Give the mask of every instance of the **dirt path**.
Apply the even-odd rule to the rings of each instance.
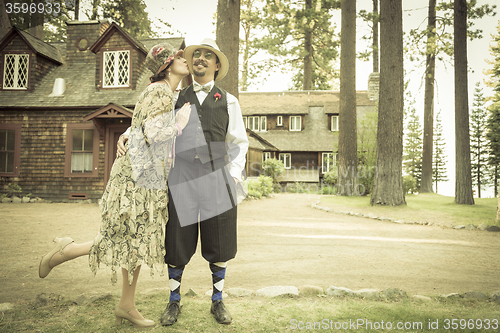
[[[315,195],[281,194],[269,199],[244,202],[239,208],[239,247],[237,256],[228,266],[225,288],[238,287],[256,290],[269,285],[316,285],[326,289],[331,285],[349,288],[355,290],[365,288],[401,288],[411,295],[416,294],[430,295],[475,290],[490,292],[500,290],[500,235],[496,233],[448,229],[429,226],[404,225],[324,212],[310,207],[319,198]],[[77,243],[93,239],[99,228],[99,211],[96,204],[54,204],[0,204],[0,252],[2,256],[0,268],[0,303],[31,301],[40,293],[55,293],[68,297],[90,292],[118,292],[121,285],[111,286],[109,269],[102,268],[95,277],[91,274],[86,258],[81,258],[54,269],[46,279],[38,279],[38,264],[41,256],[50,250],[54,236],[71,236]],[[184,293],[191,287],[200,294],[212,289],[208,265],[198,252],[193,258],[184,273],[182,289]],[[151,279],[148,269],[142,269],[138,292],[161,287],[167,298],[168,279],[157,274]]]

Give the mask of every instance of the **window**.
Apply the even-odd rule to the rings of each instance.
[[[248,128],[247,121],[247,117],[243,117],[243,121],[245,129],[246,128]]]
[[[26,90],[28,87],[29,61],[29,54],[5,54],[4,63],[3,89],[7,89]]]
[[[89,124],[67,124],[66,145],[66,156],[65,177],[98,177],[99,138],[99,135],[93,124],[89,122]]]
[[[265,116],[261,116],[261,123],[260,130],[263,131],[267,131],[267,117]]]
[[[301,116],[290,116],[290,131],[301,131]]]
[[[339,129],[339,116],[337,115],[332,115],[331,122],[331,131],[338,131]]]
[[[291,167],[291,154],[289,153],[280,153],[279,156],[279,160],[283,162],[285,169],[290,169]]]
[[[259,131],[259,117],[257,116],[250,116],[252,117],[248,117],[248,128],[253,131]]]
[[[130,67],[130,51],[126,50],[124,51],[113,51],[103,52],[103,87],[107,88],[112,87],[129,87]]]
[[[21,132],[22,124],[0,124],[0,176],[5,177],[15,177],[19,176],[20,162],[20,150]]]
[[[281,116],[277,116],[277,126],[283,126],[283,117]]]
[[[263,155],[263,162],[266,161],[266,160],[271,158],[271,153],[269,152],[264,152]]]
[[[333,153],[322,153],[322,173],[326,173],[332,170],[333,168],[336,164],[336,154],[334,157]]]

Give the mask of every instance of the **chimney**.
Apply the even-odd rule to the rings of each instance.
[[[95,56],[89,49],[109,26],[111,24],[106,20],[94,20],[92,21],[70,21],[66,22],[67,26],[66,57],[66,61],[68,65],[77,64],[84,64],[96,61],[95,60]]]

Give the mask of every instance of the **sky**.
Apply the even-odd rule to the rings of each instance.
[[[217,7],[217,0],[145,0],[150,18],[154,20],[159,18],[170,23],[175,31],[173,37],[184,36],[186,45],[198,44],[206,37],[215,39],[215,15]],[[443,195],[454,196],[455,177],[454,116],[454,84],[453,65],[437,63],[436,72],[435,112],[441,111],[441,115],[446,146],[448,182],[438,184],[438,193]],[[471,70],[468,77],[469,93],[469,110],[471,109],[476,82],[481,82],[488,77],[482,72],[489,67],[485,60],[494,58],[489,54],[489,44],[491,40],[491,34],[495,34],[500,19],[500,15],[493,17],[488,17],[476,21],[475,27],[483,30],[483,38],[479,40],[468,41],[468,63]],[[403,1],[403,26],[404,32],[419,27],[425,28],[427,22],[428,0]],[[416,107],[418,116],[423,119],[423,101],[424,97],[423,68],[417,68],[411,63],[405,59],[405,70],[412,71],[410,88],[417,101]],[[277,72],[271,74],[267,81],[260,85],[253,85],[249,87],[248,91],[273,92],[288,90],[291,76]],[[371,60],[367,62],[356,61],[356,90],[367,90],[368,76],[372,69]],[[360,20],[357,20],[357,40],[360,41],[361,36],[369,32],[368,26]],[[357,0],[357,11],[364,9],[368,11],[372,11],[372,0]],[[340,30],[340,12],[334,15],[333,20]],[[491,89],[482,84],[485,96],[493,95]],[[366,45],[359,41],[356,46],[358,52],[366,49]],[[494,4],[498,0],[478,0],[478,5],[489,3]],[[492,190],[488,190],[484,196],[493,196]]]

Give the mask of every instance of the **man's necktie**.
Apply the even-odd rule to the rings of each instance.
[[[210,85],[202,86],[198,84],[195,83],[194,86],[194,92],[202,91],[208,94],[209,93],[211,89]]]

